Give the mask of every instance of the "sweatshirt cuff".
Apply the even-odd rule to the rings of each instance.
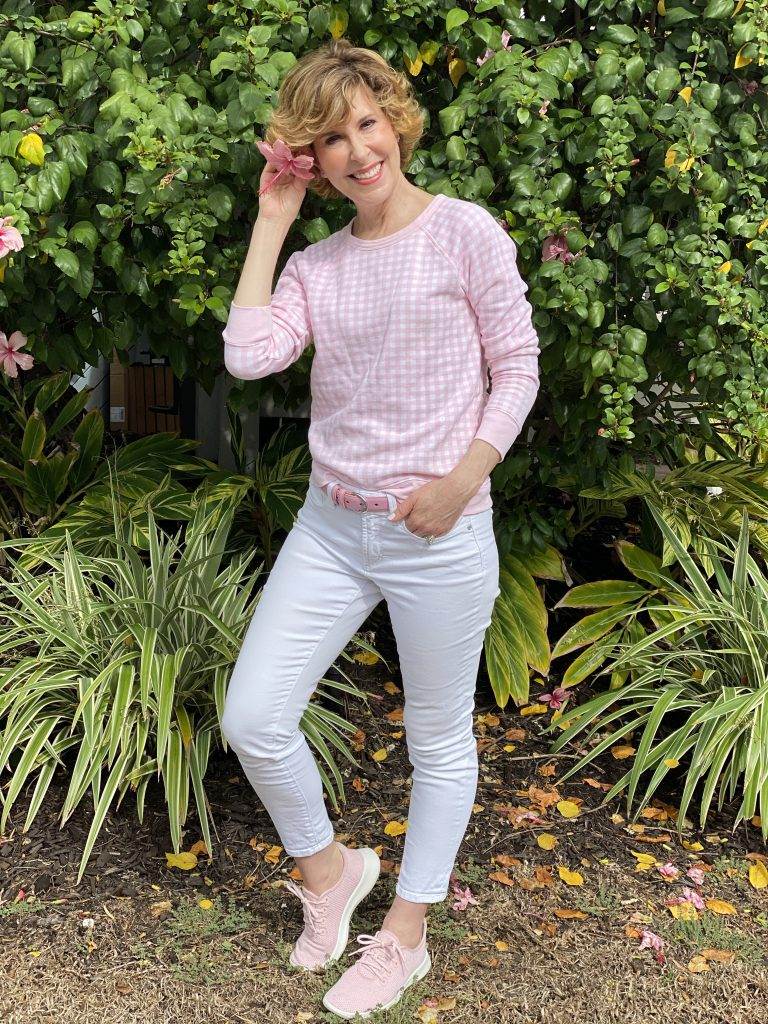
[[[520,433],[522,428],[512,417],[497,409],[486,409],[480,425],[473,439],[481,439],[490,444],[498,450],[502,461]]]
[[[242,307],[231,303],[227,323],[222,335],[226,344],[245,346],[251,344],[256,340],[270,337],[272,330],[272,315],[270,306],[260,306]]]

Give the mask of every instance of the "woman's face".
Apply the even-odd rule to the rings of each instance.
[[[312,145],[316,161],[328,182],[357,205],[364,205],[368,200],[377,205],[390,195],[402,174],[400,166],[400,153],[397,136],[389,120],[368,89],[361,87],[355,95],[347,123],[319,135]],[[369,180],[359,181],[353,176],[356,172],[374,170],[379,165],[376,175]]]

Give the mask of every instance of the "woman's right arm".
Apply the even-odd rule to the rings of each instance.
[[[272,282],[278,257],[292,222],[281,218],[265,218],[260,213],[254,226],[247,255],[223,333],[225,368],[238,379],[259,379],[284,369],[298,358],[311,340],[311,325],[306,294],[298,270],[296,253],[290,255],[272,295]]]

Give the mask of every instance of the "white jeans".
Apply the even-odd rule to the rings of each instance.
[[[404,727],[413,776],[403,858],[396,891],[402,898],[416,902],[439,902],[447,896],[450,874],[469,819],[477,785],[478,764],[472,717],[479,660],[499,586],[499,560],[490,509],[460,518],[451,530],[431,543],[386,518],[398,505],[389,493],[389,511],[358,512],[335,505],[327,491],[311,483],[306,500],[269,573],[230,680],[221,728],[273,822],[286,852],[293,857],[315,854],[333,841],[334,831],[325,807],[321,778],[299,723],[317,684],[382,598],[386,600],[396,641],[404,690]],[[364,496],[375,492],[355,489]]]

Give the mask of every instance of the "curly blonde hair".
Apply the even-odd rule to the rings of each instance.
[[[398,137],[401,171],[407,166],[424,130],[425,112],[419,104],[410,81],[405,74],[395,69],[375,51],[355,46],[344,37],[331,41],[302,56],[286,74],[279,87],[278,103],[265,134],[265,140],[271,144],[280,137],[295,154],[306,152],[314,156],[311,145],[319,135],[346,122],[351,112],[351,98],[360,86],[367,87],[391,123]],[[307,187],[326,199],[341,197],[341,193],[324,178],[316,177]]]

